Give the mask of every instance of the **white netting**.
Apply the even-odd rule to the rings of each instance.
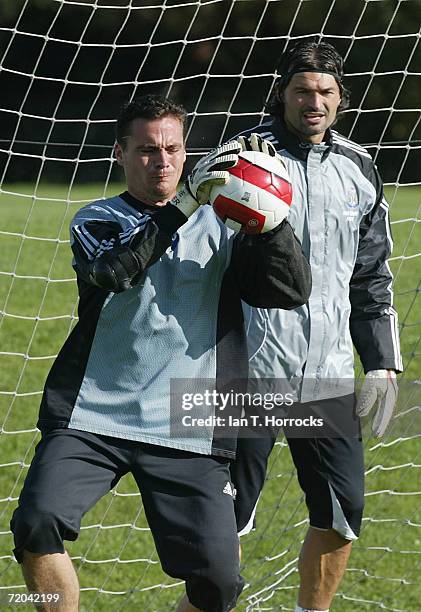
[[[198,155],[265,117],[264,105],[273,85],[278,57],[289,41],[313,35],[335,44],[346,60],[347,85],[352,89],[352,103],[338,130],[369,148],[387,185],[395,242],[391,266],[395,274],[395,297],[400,319],[405,371],[401,378],[402,396],[399,410],[411,417],[406,430],[396,421],[396,433],[382,443],[366,442],[367,502],[364,527],[334,605],[341,610],[369,609],[418,610],[419,604],[420,515],[417,504],[419,456],[415,416],[419,408],[420,319],[418,296],[421,263],[419,166],[421,141],[419,90],[421,59],[418,0],[355,0],[351,3],[335,0],[212,0],[206,1],[2,0],[0,11],[0,118],[0,433],[0,600],[6,592],[24,590],[19,568],[11,555],[12,543],[9,522],[39,435],[34,427],[44,380],[55,356],[76,320],[76,285],[71,266],[67,229],[70,218],[83,203],[122,189],[112,156],[114,119],[121,104],[133,95],[149,92],[168,94],[185,105],[191,118],[188,140],[188,168]],[[171,610],[184,588],[162,573],[133,479],[127,477],[86,516],[79,540],[68,547],[80,576],[83,610]],[[272,610],[293,609],[298,585],[297,557],[307,526],[305,507],[285,443],[279,441],[272,455],[268,480],[258,512],[258,529],[243,540],[243,574],[248,582],[237,609]]]

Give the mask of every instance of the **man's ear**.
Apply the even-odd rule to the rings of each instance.
[[[116,143],[114,147],[114,152],[118,165],[123,166],[123,150],[120,144],[118,143]]]

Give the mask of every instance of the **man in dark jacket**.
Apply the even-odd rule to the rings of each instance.
[[[30,591],[59,593],[58,610],[77,611],[80,592],[77,577],[62,541],[77,539],[82,516],[129,471],[139,486],[146,514],[164,571],[185,581],[187,595],[178,609],[225,612],[234,606],[243,584],[239,573],[238,546],[228,461],[235,456],[235,439],[223,437],[216,426],[197,428],[192,436],[182,435],[182,406],[172,400],[172,380],[225,379],[244,375],[247,369],[247,353],[242,314],[241,299],[254,306],[295,308],[307,300],[310,288],[309,266],[287,220],[263,237],[246,237],[226,228],[207,204],[210,186],[228,181],[227,169],[237,163],[241,146],[235,141],[217,149],[198,162],[181,190],[176,192],[185,159],[185,110],[166,98],[146,96],[125,106],[117,121],[115,157],[126,173],[127,190],[120,195],[91,203],[77,212],[71,224],[71,243],[79,291],[79,320],[53,364],[45,385],[38,423],[42,435],[12,520],[16,555]]]

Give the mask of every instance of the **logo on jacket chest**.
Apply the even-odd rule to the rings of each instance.
[[[343,214],[348,221],[356,218],[359,214],[359,208],[358,195],[355,187],[352,187],[347,190],[346,197],[345,206],[343,212]]]

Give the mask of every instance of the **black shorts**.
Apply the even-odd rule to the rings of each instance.
[[[362,440],[359,434],[347,437],[335,437],[299,438],[284,431],[297,472],[299,483],[304,492],[311,526],[324,530],[333,528],[347,540],[357,539],[360,531],[364,502],[364,465]],[[235,509],[238,531],[241,536],[247,533],[254,527],[254,516],[258,500],[264,484],[268,459],[277,437],[278,430],[274,429],[263,435],[248,437],[243,435],[238,441],[236,461],[231,464],[231,479],[236,489]],[[338,425],[337,430],[341,431],[341,421],[345,417],[351,419],[355,416],[355,396],[349,396],[321,401],[322,409],[329,412],[331,422],[334,431],[336,418]]]
[[[243,585],[239,573],[239,554],[228,460],[69,429],[55,429],[43,436],[38,446],[11,523],[15,538],[15,557],[21,562],[23,550],[41,554],[64,552],[63,540],[74,540],[78,537],[82,516],[128,472],[132,473],[140,490],[145,512],[164,571],[173,577],[185,580],[188,597],[192,604],[204,610],[223,611],[233,608]]]

